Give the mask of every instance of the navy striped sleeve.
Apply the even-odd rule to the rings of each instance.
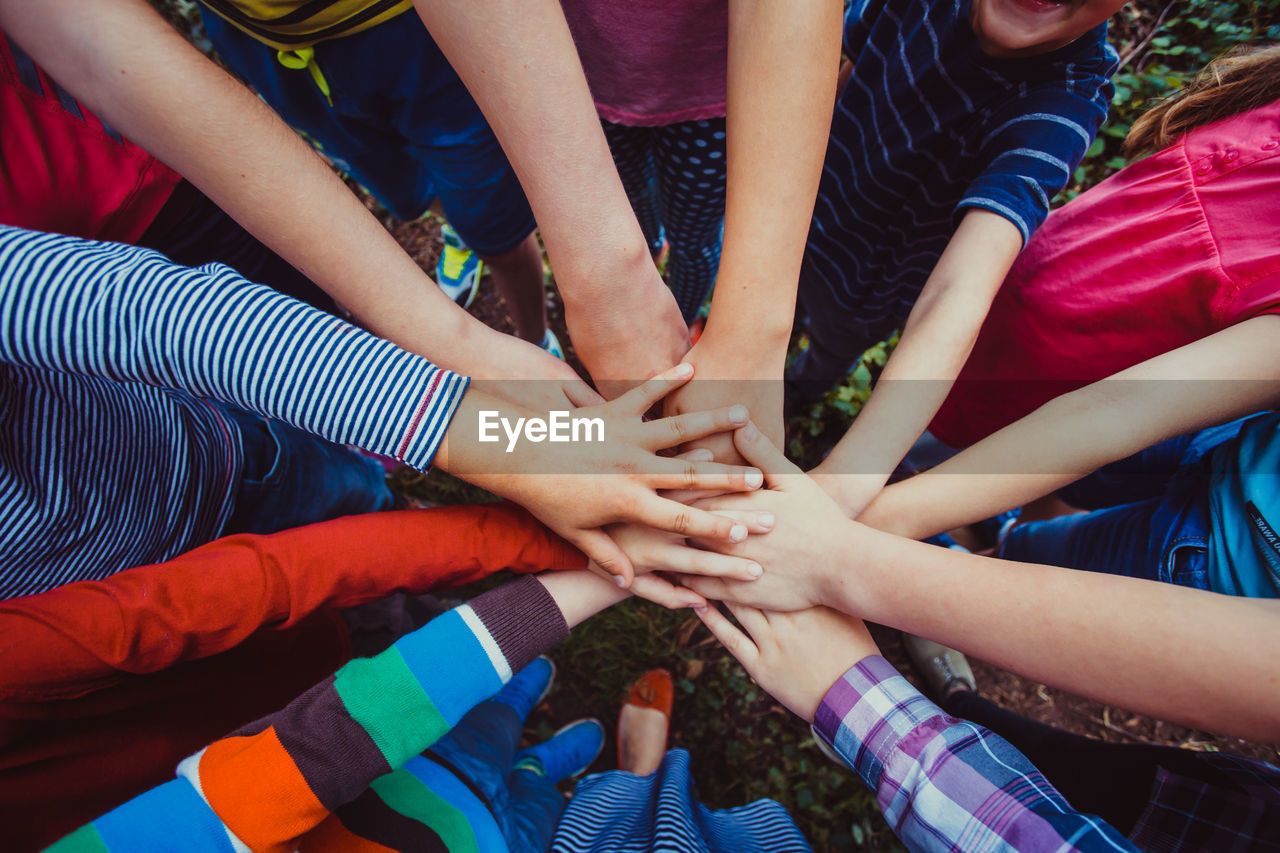
[[[194,269],[177,266],[160,254],[140,248],[0,227],[0,362],[185,391],[196,396],[228,402],[327,438],[398,459],[420,470],[428,467],[470,381],[346,322],[246,279],[226,266],[213,264]]]
[[[1103,75],[1093,71],[1074,77],[1068,72],[1068,82],[1033,87],[1011,99],[990,117],[990,130],[981,143],[980,158],[984,165],[978,177],[970,183],[956,209],[956,220],[969,208],[984,208],[1005,217],[1020,230],[1025,244],[1048,215],[1051,200],[1065,187],[1105,119],[1113,88],[1108,79],[1114,67],[1107,65]]]

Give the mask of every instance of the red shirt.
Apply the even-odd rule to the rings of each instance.
[[[139,239],[160,211],[181,176],[103,124],[42,71],[16,44],[0,31],[0,185],[0,224],[94,239],[131,243]]]
[[[1000,290],[956,386],[930,427],[936,436],[953,447],[969,445],[1024,416],[1055,397],[1212,334],[1250,317],[1280,311],[1280,100],[1259,108],[1192,131],[1173,145],[1126,168],[1050,215],[1022,253]]]

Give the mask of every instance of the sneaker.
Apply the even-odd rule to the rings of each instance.
[[[571,723],[561,729],[549,740],[519,752],[516,757],[515,767],[545,776],[553,783],[582,774],[592,764],[603,749],[605,738],[605,729],[597,719],[586,718]]]
[[[959,689],[976,690],[976,682],[970,666],[962,653],[930,640],[904,632],[902,636],[904,647],[917,670],[924,679],[932,697],[939,702],[955,691]]]
[[[483,264],[479,257],[465,244],[457,233],[449,224],[445,223],[441,230],[444,241],[444,247],[436,268],[436,279],[439,286],[451,299],[465,308],[469,307],[477,296]]]
[[[555,357],[563,361],[565,360],[565,356],[558,338],[548,326],[545,332],[543,340],[539,345],[541,348]]]
[[[507,704],[515,710],[521,720],[526,720],[531,711],[544,700],[551,688],[556,672],[555,663],[545,656],[540,656],[516,673],[500,691],[493,697],[493,701],[497,701]]]

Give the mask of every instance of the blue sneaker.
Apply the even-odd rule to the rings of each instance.
[[[483,265],[479,257],[465,244],[457,233],[449,224],[445,223],[441,230],[444,241],[444,247],[436,268],[436,280],[441,289],[454,301],[465,308],[469,307],[477,296]]]
[[[565,356],[562,347],[557,337],[548,326],[542,341],[539,345],[542,349],[560,360],[565,361]]]
[[[514,766],[546,777],[553,783],[579,775],[587,770],[603,749],[605,738],[605,729],[597,719],[585,718],[571,723],[561,729],[549,740],[524,750],[517,754]]]
[[[507,704],[515,710],[523,722],[530,713],[549,694],[556,672],[555,665],[548,657],[540,656],[516,673],[506,685],[494,696],[492,700]]]

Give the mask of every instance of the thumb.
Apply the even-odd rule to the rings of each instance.
[[[598,567],[613,578],[614,582],[621,588],[629,588],[634,578],[634,567],[628,557],[610,536],[601,529],[578,530],[573,537],[565,537],[580,550]]]
[[[765,483],[771,488],[783,488],[786,476],[802,474],[801,470],[787,459],[784,455],[752,422],[734,431],[734,443],[738,450],[746,460],[764,473]]]

